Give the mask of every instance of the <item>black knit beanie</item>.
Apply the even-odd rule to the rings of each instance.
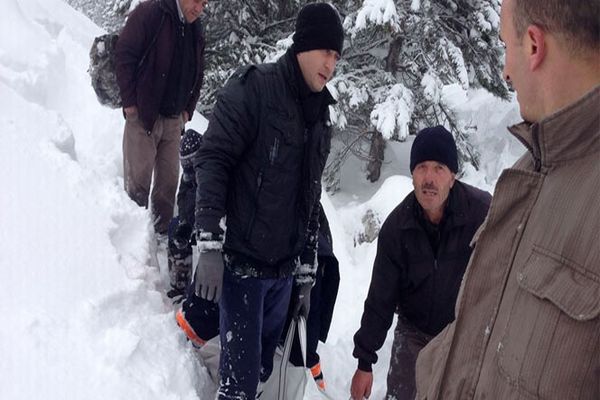
[[[297,17],[295,31],[293,38],[294,43],[293,47],[296,54],[302,52],[319,49],[336,50],[341,56],[343,48],[344,33],[339,14],[332,6],[326,3],[311,3],[304,6],[300,11]]]
[[[193,159],[199,149],[203,139],[201,134],[196,131],[192,129],[188,129],[183,136],[180,143],[180,159],[182,168],[187,169],[193,168]]]
[[[452,134],[442,126],[437,126],[424,129],[419,132],[414,140],[411,150],[410,161],[410,171],[412,173],[417,164],[426,161],[436,161],[445,164],[453,173],[457,173],[458,169],[458,165],[457,148]]]

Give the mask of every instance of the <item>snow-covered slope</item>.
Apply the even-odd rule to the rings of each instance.
[[[123,120],[119,110],[106,109],[97,103],[87,75],[88,49],[100,29],[60,0],[5,0],[0,25],[0,188],[0,317],[0,398],[13,400],[26,399],[62,400],[67,399],[213,399],[215,387],[174,323],[172,306],[164,294],[165,272],[150,266],[148,254],[152,236],[149,212],[134,206],[122,189],[121,142]],[[363,182],[357,164],[346,166],[341,194],[322,199],[333,230],[336,253],[340,261],[342,282],[328,344],[320,346],[324,373],[333,398],[348,398],[350,380],[357,364],[351,355],[352,337],[358,327],[377,243],[354,244],[364,212],[370,209],[381,221],[412,188],[410,178],[398,175],[406,172],[407,143],[388,147],[391,163],[385,165],[382,181],[375,185]],[[375,369],[374,399],[383,397],[391,335],[391,331]],[[476,101],[472,111],[465,105],[465,113],[475,115],[480,108],[488,107],[482,121],[496,122],[494,116],[501,112],[500,120],[509,114],[485,99]],[[493,187],[498,162],[497,155],[491,170],[471,175]],[[493,149],[512,149],[506,140],[489,132],[483,143],[493,142]],[[206,121],[198,114],[190,127],[204,130]],[[308,389],[306,399],[319,398],[314,388]]]

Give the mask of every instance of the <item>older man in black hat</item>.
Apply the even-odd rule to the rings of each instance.
[[[339,15],[330,4],[315,3],[304,6],[297,18],[293,46],[275,63],[244,66],[234,73],[220,93],[194,165],[198,187],[195,214],[195,234],[199,255],[195,278],[197,295],[208,300],[219,301],[221,350],[219,399],[254,399],[259,381],[264,382],[271,373],[274,353],[290,305],[296,317],[309,314],[310,294],[316,271],[319,205],[322,173],[330,149],[331,129],[328,107],[334,100],[325,86],[332,76],[342,51],[344,35]]]
[[[441,126],[425,129],[418,133],[411,150],[410,163],[414,189],[391,213],[384,223],[379,235],[377,253],[373,268],[371,284],[365,304],[360,328],[354,336],[355,348],[353,354],[358,360],[358,367],[352,380],[351,398],[357,400],[369,397],[373,381],[372,364],[377,362],[376,352],[382,346],[393,319],[394,312],[398,312],[398,321],[395,332],[388,378],[386,400],[411,400],[415,399],[415,362],[420,349],[454,319],[454,307],[460,284],[471,253],[470,243],[475,232],[482,223],[487,213],[491,199],[490,194],[454,179],[458,169],[457,151],[453,135]]]

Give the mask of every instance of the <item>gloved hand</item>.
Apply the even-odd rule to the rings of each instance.
[[[200,252],[194,278],[195,280],[195,295],[207,300],[217,302],[220,298],[222,291],[224,265],[222,255],[220,250],[205,250]]]
[[[182,249],[189,245],[190,239],[192,235],[192,227],[186,223],[178,224],[174,231],[173,238],[173,242],[178,249]]]
[[[296,319],[302,316],[307,320],[310,309],[310,294],[312,289],[313,283],[309,282],[310,283],[295,284],[292,292],[291,303],[292,316]]]

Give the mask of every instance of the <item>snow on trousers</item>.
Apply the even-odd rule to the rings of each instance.
[[[397,325],[394,333],[394,337],[391,354],[390,366],[388,371],[386,400],[414,400],[416,395],[415,368],[417,358],[420,350],[434,337],[420,331],[407,320],[399,315]]]
[[[220,373],[220,385],[217,399],[222,400],[234,400],[254,399],[259,381],[265,382],[271,374],[275,349],[282,333],[290,300],[293,277],[265,279],[236,275],[225,267],[223,282],[223,291],[220,303],[220,326],[221,354],[219,369]]]
[[[151,132],[145,130],[137,114],[126,119],[123,142],[124,181],[125,189],[131,199],[136,202],[139,206],[147,208],[153,175],[154,173],[154,184],[151,195],[152,211],[155,222],[155,231],[159,233],[166,233],[173,214],[179,174],[179,146],[183,122],[182,117],[168,118],[160,116],[155,123]]]

